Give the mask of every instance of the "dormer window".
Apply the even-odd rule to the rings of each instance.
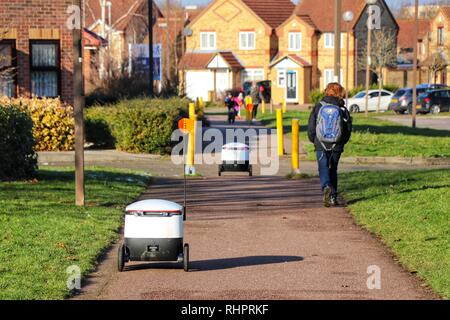
[[[301,49],[302,39],[301,35],[302,36],[301,32],[290,32],[288,35],[288,50],[291,51],[300,51]]]

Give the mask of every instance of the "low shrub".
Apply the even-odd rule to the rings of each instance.
[[[30,178],[35,176],[37,168],[37,156],[34,151],[33,148],[35,142],[33,136],[33,123],[30,117],[27,113],[9,105],[0,105],[0,180],[14,180]]]
[[[190,100],[177,98],[165,99],[156,99],[140,98],[142,99],[123,100],[116,104],[100,107],[88,108],[86,113],[87,141],[93,143],[97,146],[108,145],[112,146],[112,143],[119,150],[136,153],[149,153],[166,154],[170,153],[172,145],[171,136],[173,131],[177,128],[177,124],[179,119],[188,115],[187,108]]]
[[[33,122],[33,134],[35,141],[35,151],[65,151],[73,149],[74,141],[74,127],[73,108],[69,105],[64,104],[58,99],[19,98],[15,99],[1,98],[0,104],[6,104],[17,108],[29,114]]]
[[[310,91],[309,97],[309,101],[314,105],[318,103],[323,99],[325,95],[324,96],[324,91],[319,89],[314,89]]]

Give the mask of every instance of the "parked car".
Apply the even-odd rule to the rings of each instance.
[[[416,109],[417,113],[428,114],[426,113],[438,114],[445,111],[448,112],[450,111],[450,90],[432,90],[423,93],[419,95],[417,104]]]
[[[264,80],[266,81],[261,81],[257,82],[257,86],[260,87],[262,86],[263,90],[262,93],[264,100],[266,103],[270,103],[271,99],[271,81],[269,80]],[[250,95],[252,86],[252,82],[250,81],[246,81],[248,82],[244,82],[242,89],[242,92],[243,90],[245,96]]]
[[[397,90],[392,99],[388,109],[393,111],[399,114],[403,114],[410,111],[412,108],[412,88],[404,88]],[[432,90],[449,88],[447,85],[439,84],[421,84],[416,87],[417,91],[417,96],[423,93]]]
[[[369,97],[368,102],[368,111],[376,111],[377,109],[378,99],[381,93],[380,111],[386,111],[392,98],[394,94],[392,92],[385,90],[369,90],[368,93]],[[365,110],[366,92],[362,90],[353,97],[348,100],[349,111],[352,113],[357,113]]]

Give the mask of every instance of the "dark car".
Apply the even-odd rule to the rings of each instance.
[[[262,86],[263,90],[262,93],[264,100],[266,103],[270,103],[271,99],[271,81],[267,80],[263,81],[261,81],[257,82],[257,86],[260,87]],[[252,86],[252,82],[248,81],[243,84],[243,89],[242,87],[245,96],[246,96],[250,95]]]
[[[426,113],[438,114],[445,111],[448,112],[450,111],[450,90],[432,90],[423,93],[419,95],[417,104],[416,109],[417,113],[428,114]]]
[[[394,111],[398,114],[403,114],[407,112],[410,113],[412,109],[412,88],[403,88],[396,91],[389,105],[388,110]],[[449,87],[447,85],[439,84],[421,84],[416,87],[417,91],[417,96],[418,96],[425,92],[432,90],[441,89],[445,89]]]

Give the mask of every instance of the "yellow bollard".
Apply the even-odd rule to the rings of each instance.
[[[285,113],[286,113],[286,101],[287,100],[283,99],[282,104],[282,112]]]
[[[296,174],[300,173],[299,168],[299,119],[292,119],[292,171],[295,175]]]
[[[265,103],[264,99],[262,99],[261,106],[261,113],[264,114],[265,114]]]
[[[277,128],[278,148],[278,154],[280,157],[284,155],[284,150],[283,131],[283,120],[282,109],[278,109],[276,110]]]
[[[203,97],[200,97],[199,100],[200,108],[203,112],[205,110],[205,106],[204,102]]]
[[[195,104],[193,103],[189,103],[189,118],[192,119],[195,115],[196,114],[195,111]]]
[[[197,120],[197,116],[195,115],[189,118],[194,121],[194,126],[193,130],[189,132],[188,141],[188,148],[187,153],[188,155],[186,161],[186,167],[187,165],[189,171],[191,172],[193,167],[194,167],[195,161],[195,151],[196,127],[195,123]]]

